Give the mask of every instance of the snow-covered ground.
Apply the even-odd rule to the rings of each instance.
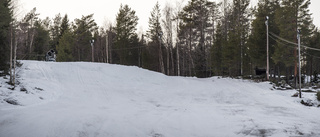
[[[13,90],[9,90],[4,78],[0,78],[0,137],[227,137],[250,136],[320,136],[320,108],[301,105],[299,99],[291,97],[296,91],[284,91],[272,90],[272,85],[266,82],[262,83],[256,83],[245,80],[213,77],[205,79],[178,77],[171,77],[135,67],[85,62],[69,63],[22,61],[23,65],[18,72],[20,85]],[[315,100],[314,93],[304,93],[303,96]],[[13,105],[6,103],[10,100],[20,105]]]

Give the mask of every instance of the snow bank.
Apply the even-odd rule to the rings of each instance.
[[[216,77],[204,79],[177,77],[170,77],[157,73],[135,67],[105,64],[80,62],[64,63],[50,62],[22,61],[23,65],[19,72],[21,84],[13,91],[4,86],[0,87],[0,137],[32,137],[36,136],[83,137],[89,136],[102,137],[110,136],[115,137],[127,137],[131,136],[146,137],[183,137],[232,136],[320,136],[320,109],[315,107],[308,107],[301,105],[299,99],[290,97],[296,91],[281,91],[271,90],[272,86],[268,83],[255,83],[244,80]],[[19,101],[19,105],[12,105],[3,100],[9,98]],[[20,92],[21,87],[25,88],[29,92]],[[310,92],[307,97],[314,97]],[[0,80],[2,86],[4,80]]]

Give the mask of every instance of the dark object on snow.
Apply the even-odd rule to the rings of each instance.
[[[56,61],[56,57],[55,52],[54,50],[49,50],[46,54],[46,61],[51,61],[55,62]]]
[[[266,69],[260,69],[257,67],[256,66],[255,71],[256,75],[266,75]]]
[[[299,93],[298,92],[294,94],[290,97],[298,97]]]
[[[36,90],[43,91],[43,89],[41,88],[35,87]]]
[[[19,89],[21,90],[19,91],[24,92],[28,92],[26,88],[23,87]]]
[[[20,105],[17,100],[10,98],[5,99],[3,100],[10,104],[15,105]]]
[[[308,101],[301,100],[301,104],[306,105],[304,106],[309,106],[310,107],[314,105],[312,102],[312,100],[306,100]]]

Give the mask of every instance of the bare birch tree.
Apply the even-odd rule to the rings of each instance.
[[[167,56],[167,75],[173,74],[174,70],[173,53],[172,51],[173,47],[173,19],[172,21],[173,15],[173,10],[172,6],[168,3],[167,2],[163,11],[164,15],[163,23],[165,36],[164,35],[165,39]],[[170,72],[170,64],[172,68]],[[171,64],[170,61],[170,57],[171,59]]]

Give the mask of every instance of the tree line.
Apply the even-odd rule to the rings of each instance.
[[[185,6],[181,3],[161,5],[157,2],[150,13],[148,30],[144,33],[137,33],[137,26],[139,18],[134,10],[125,4],[121,5],[117,14],[115,23],[100,28],[94,21],[94,14],[83,16],[73,21],[69,20],[68,15],[57,14],[53,19],[48,18],[40,19],[35,7],[21,21],[14,18],[14,7],[11,0],[2,0],[0,4],[1,19],[0,24],[0,69],[8,72],[13,53],[20,60],[44,60],[45,53],[52,48],[57,52],[57,61],[65,62],[74,61],[90,61],[117,64],[137,66],[169,75],[205,77],[218,76],[233,76],[231,77],[254,75],[254,68],[266,68],[266,41],[267,37],[265,20],[267,15],[269,17],[268,24],[269,30],[272,35],[268,34],[270,41],[269,53],[270,57],[270,73],[273,77],[283,75],[297,77],[297,49],[294,45],[278,40],[282,38],[297,43],[297,29],[301,29],[301,44],[320,49],[320,33],[314,25],[309,10],[310,0],[260,0],[255,8],[249,8],[250,0],[225,0],[219,3],[208,0],[189,0]],[[320,73],[320,51],[302,49],[303,74],[311,75]],[[90,40],[94,40],[93,47],[90,46]]]

